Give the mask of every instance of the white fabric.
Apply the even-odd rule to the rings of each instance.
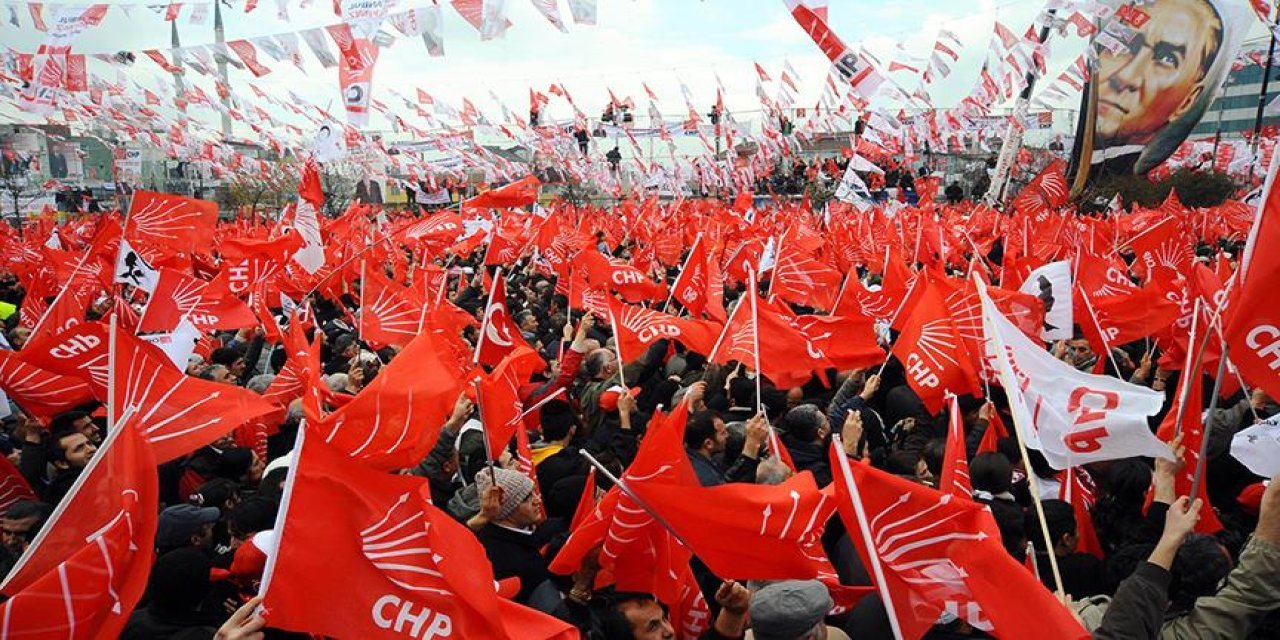
[[[1073,336],[1072,287],[1071,265],[1069,261],[1060,261],[1044,265],[1032,271],[1025,282],[1019,287],[1019,292],[1039,298],[1044,302],[1046,310],[1041,336],[1045,341],[1070,340]]]
[[[985,284],[978,280],[988,361],[994,362],[1001,383],[1007,394],[1015,424],[1027,445],[1041,451],[1051,466],[1058,469],[1094,462],[1137,456],[1173,458],[1168,446],[1156,438],[1148,428],[1147,417],[1159,411],[1164,401],[1164,394],[1110,377],[1084,373],[1055,358],[1039,344],[1035,343],[999,312],[987,294]]]
[[[1263,477],[1270,478],[1280,472],[1280,416],[1274,416],[1266,420],[1240,431],[1233,437],[1230,449],[1231,455],[1243,464],[1250,472]]]

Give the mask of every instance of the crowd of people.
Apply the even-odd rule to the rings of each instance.
[[[619,590],[602,574],[598,547],[567,574],[554,560],[592,505],[582,503],[624,482],[655,425],[683,406],[683,459],[665,462],[689,467],[702,487],[777,485],[807,473],[820,488],[840,483],[832,452],[925,487],[941,487],[950,423],[961,423],[973,501],[989,510],[1006,552],[1055,591],[1094,638],[1271,638],[1280,632],[1280,486],[1253,475],[1228,453],[1236,432],[1280,412],[1280,406],[1259,389],[1235,391],[1206,416],[1208,503],[1179,494],[1180,462],[1135,457],[1090,465],[1067,474],[1050,466],[1038,450],[1018,447],[1018,429],[994,426],[1014,424],[1006,396],[998,386],[961,396],[951,409],[931,412],[908,383],[909,369],[895,356],[879,367],[814,371],[806,383],[779,386],[744,361],[718,362],[678,340],[661,339],[621,362],[614,320],[572,305],[562,286],[527,254],[497,269],[479,253],[450,259],[444,295],[472,318],[462,336],[472,348],[485,338],[493,277],[505,283],[505,307],[522,340],[548,364],[517,390],[532,446],[526,461],[514,441],[494,458],[475,394],[460,393],[429,454],[402,472],[426,479],[431,503],[474,532],[498,581],[513,584],[509,598],[572,624],[584,637],[619,640],[688,637],[671,607],[654,593]],[[264,557],[272,551],[262,535],[276,528],[305,411],[299,398],[256,440],[238,429],[159,468],[161,502],[150,581],[119,637],[131,639],[290,637],[256,611]],[[695,556],[690,564],[710,617],[699,637],[781,640],[893,637],[892,610],[874,589],[848,607],[835,606],[835,586],[873,586],[874,569],[856,552],[859,534],[831,513],[820,543],[839,579],[738,580],[715,574]],[[102,404],[91,403],[40,422],[19,405],[4,422],[0,445],[35,495],[9,504],[1,519],[0,575],[12,568],[75,486],[107,435]],[[313,292],[307,300],[328,406],[341,406],[368,389],[400,349],[371,343],[358,332],[362,281],[336,298]],[[188,359],[187,376],[266,393],[291,354],[259,327],[215,332],[217,347]],[[1160,353],[1140,341],[1101,355],[1077,330],[1077,338],[1046,345],[1057,358],[1085,371],[1105,357],[1107,374],[1166,393],[1165,407],[1150,420],[1154,429],[1173,406],[1180,373],[1158,365]],[[944,612],[927,637],[985,637],[982,623],[971,617]],[[602,233],[580,251],[632,258],[634,240],[609,241]],[[0,298],[19,309],[31,304],[21,284],[7,277]],[[7,345],[21,354],[32,334],[10,314]],[[725,288],[725,308],[745,300],[753,280]],[[1210,510],[1223,525],[1213,536],[1195,533],[1198,521]],[[1091,492],[1085,511],[1065,496],[1064,486]],[[89,306],[88,321],[110,316],[109,298]],[[297,315],[274,310],[284,329]],[[771,290],[767,278],[757,292],[762,298]],[[894,343],[886,329],[881,346]]]

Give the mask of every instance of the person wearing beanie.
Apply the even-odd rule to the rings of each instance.
[[[481,510],[467,524],[476,534],[493,566],[495,579],[500,580],[511,577],[520,578],[520,590],[516,598],[517,602],[526,603],[537,588],[548,580],[547,560],[540,551],[558,527],[539,527],[544,521],[541,499],[532,481],[521,472],[497,467],[481,469],[474,477],[481,499]]]
[[[849,640],[849,636],[839,629],[827,626],[823,621],[834,604],[825,585],[816,580],[788,580],[771,583],[752,593],[749,609],[751,628],[744,636],[749,640]]]

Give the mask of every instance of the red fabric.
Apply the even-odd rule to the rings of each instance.
[[[796,242],[784,240],[781,244],[771,278],[770,296],[775,296],[792,303],[828,311],[834,308],[835,296],[841,285],[842,275],[838,272],[810,256],[804,254]]]
[[[29,414],[47,423],[53,416],[93,400],[93,394],[88,384],[77,378],[52,372],[25,362],[17,352],[0,350],[0,388]]]
[[[971,501],[958,500],[927,487],[874,468],[863,462],[848,463],[839,448],[832,446],[831,455],[838,509],[865,566],[872,567],[869,553],[877,554],[886,582],[878,587],[891,593],[893,608],[905,638],[920,638],[936,622],[942,611],[949,611],[976,628],[1002,638],[1060,638],[1083,639],[1091,636],[1035,577],[1022,569],[1001,545],[999,531],[987,507]],[[841,464],[849,464],[875,549],[868,550]]]
[[[700,236],[695,242],[685,262],[684,266],[676,278],[672,286],[672,299],[678,302],[694,317],[700,316],[707,307],[709,297],[720,294],[710,289],[708,255],[704,239]]]
[[[348,403],[328,415],[308,420],[307,428],[330,444],[369,466],[386,470],[411,467],[421,461],[432,448],[463,387],[461,379],[455,377],[433,334],[424,332],[415,338],[366,386]]]
[[[1068,467],[1062,479],[1059,498],[1072,506],[1077,526],[1077,552],[1088,553],[1100,559],[1105,559],[1105,554],[1093,523],[1091,508],[1094,502],[1094,493],[1091,479],[1082,468]]]
[[[526,346],[521,333],[515,325],[506,305],[506,287],[504,278],[496,278],[491,289],[489,300],[484,313],[484,318],[477,348],[479,363],[495,367],[510,352],[520,346]]]
[[[455,634],[459,637],[577,639],[577,631],[568,624],[497,597],[492,570],[481,545],[469,530],[429,503],[427,482],[417,477],[379,473],[358,464],[313,436],[304,438],[291,472],[290,491],[285,497],[276,549],[263,588],[267,624],[273,628],[338,637],[397,638]],[[333,589],[334,584],[348,585],[343,589]]]
[[[38,500],[36,495],[20,472],[8,457],[0,457],[0,513],[5,512],[14,502],[25,499]]]
[[[131,411],[136,413],[129,423],[146,435],[157,461],[164,462],[186,454],[210,443],[242,424],[275,411],[276,407],[257,394],[235,386],[189,377],[175,367],[158,348],[117,329],[115,373],[115,410],[117,419]],[[85,323],[42,342],[28,345],[21,353],[26,362],[86,381],[99,401],[107,401],[109,370],[109,328],[101,323]]]
[[[1020,213],[1032,216],[1039,220],[1043,220],[1049,212],[1063,206],[1067,202],[1069,191],[1065,174],[1066,162],[1060,159],[1053,159],[1012,201],[1012,208]]]
[[[716,346],[708,356],[708,360],[722,364],[738,361],[753,369],[759,361],[760,371],[781,389],[802,385],[810,379],[813,371],[828,368],[831,362],[793,328],[789,319],[774,308],[759,301],[753,287],[749,285],[747,294],[740,299]]]
[[[501,187],[487,191],[464,202],[464,207],[481,208],[507,208],[528,206],[536,202],[541,183],[535,176],[528,176],[517,181]]]
[[[906,368],[908,383],[933,415],[941,410],[945,393],[949,391],[958,395],[980,390],[972,358],[956,328],[953,316],[944,303],[937,287],[931,278],[924,286],[919,299],[904,324],[904,328],[893,345],[893,352]]]
[[[380,265],[363,265],[361,287],[361,304],[358,331],[361,339],[377,345],[385,346],[390,345],[403,346],[409,343],[420,331],[424,320],[425,302],[411,290],[386,278]]]
[[[944,458],[938,485],[940,491],[950,494],[958,498],[972,499],[973,490],[969,472],[968,458],[966,452],[964,427],[957,396],[952,395],[949,401],[949,416]]]
[[[318,168],[314,161],[307,161],[303,166],[301,178],[298,190],[299,197],[310,204],[318,210],[323,204],[325,199],[318,172]]]
[[[149,262],[155,256],[167,254],[191,254],[194,247],[213,247],[214,231],[219,207],[213,202],[141,190],[134,193],[124,228],[124,236],[135,249],[143,253]]]
[[[1204,435],[1202,416],[1203,410],[1203,376],[1197,374],[1191,375],[1184,371],[1181,375],[1172,405],[1158,428],[1156,436],[1169,443],[1177,434],[1177,423],[1182,397],[1186,394],[1187,404],[1181,407],[1182,420],[1181,429],[1184,465],[1175,480],[1175,492],[1177,496],[1186,496],[1190,493]],[[1223,525],[1218,518],[1207,493],[1207,479],[1201,479],[1199,495],[1193,497],[1202,500],[1201,516],[1194,530],[1199,533],[1213,534],[1223,529]],[[1147,501],[1148,506],[1154,497],[1153,490],[1148,489]]]
[[[1006,438],[1010,436],[1008,429],[1005,426],[999,413],[993,411],[987,427],[975,453],[993,453],[998,452],[997,444],[999,439]]]
[[[1238,282],[1231,300],[1226,328],[1226,339],[1229,346],[1231,362],[1237,367],[1246,381],[1264,390],[1273,398],[1280,398],[1280,309],[1275,300],[1276,291],[1280,291],[1280,257],[1274,249],[1280,245],[1280,191],[1273,186],[1259,212],[1249,239],[1249,245],[1237,273]]]
[[[652,281],[645,273],[628,264],[612,260],[597,251],[586,250],[579,253],[574,262],[576,267],[584,274],[589,285],[597,289],[615,291],[627,302],[657,301],[665,299],[668,292],[665,284]]]
[[[697,484],[679,484],[637,479],[627,485],[670,524],[715,575],[754,580],[818,578],[828,585],[839,606],[851,607],[870,589],[842,587],[834,570],[821,547],[821,533],[835,508],[834,501],[819,490],[811,473],[803,472],[778,485],[762,485],[735,483],[705,488]]]
[[[610,297],[608,301],[613,323],[617,330],[618,344],[625,362],[638,360],[651,345],[661,339],[676,340],[696,353],[709,353],[723,327],[712,321],[681,318],[639,306],[628,305]]]
[[[44,639],[117,637],[146,587],[154,551],[153,543],[159,507],[156,462],[148,446],[133,429],[122,429],[110,443],[97,452],[78,490],[64,498],[64,510],[44,524],[44,535],[28,552],[25,563],[10,573],[2,593],[10,598],[0,606],[0,617],[17,637]]]
[[[160,277],[139,322],[138,333],[171,332],[185,318],[203,333],[217,329],[239,329],[258,325],[258,318],[244,302],[233,296],[212,291],[209,283],[168,268],[160,268]]]

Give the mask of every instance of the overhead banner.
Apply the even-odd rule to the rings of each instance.
[[[1084,90],[1073,158],[1073,196],[1104,175],[1144,174],[1167,160],[1198,124],[1221,87],[1236,56],[1240,41],[1252,22],[1247,3],[1224,0],[1102,0],[1104,23],[1091,42],[1096,58]]]

